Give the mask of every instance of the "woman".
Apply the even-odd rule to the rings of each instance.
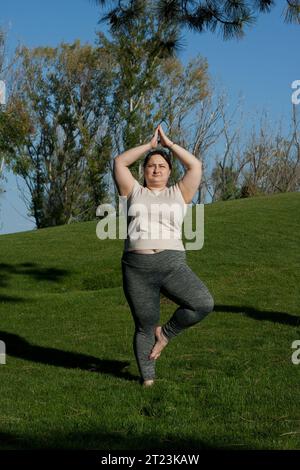
[[[123,287],[135,324],[133,343],[134,352],[144,387],[154,385],[155,373],[155,362],[169,341],[187,328],[201,321],[214,308],[214,301],[208,289],[186,263],[186,253],[181,238],[181,228],[187,207],[198,189],[201,180],[202,166],[197,158],[177,144],[168,139],[160,124],[156,129],[153,137],[149,143],[133,148],[121,154],[114,159],[114,177],[120,196],[126,196],[128,213],[128,235],[125,241],[122,263]],[[173,153],[186,167],[185,175],[173,186],[167,186],[172,167],[170,157],[165,148],[171,149]],[[171,318],[162,326],[158,325],[160,314],[160,292],[179,305]],[[147,152],[144,162],[144,187],[133,177],[128,167],[145,153]],[[158,135],[163,148],[158,150]],[[158,212],[163,207],[163,211]]]

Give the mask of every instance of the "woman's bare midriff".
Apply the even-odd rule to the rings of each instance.
[[[143,254],[152,254],[163,251],[165,250],[161,249],[146,249],[144,250],[130,250],[130,252],[138,253]]]

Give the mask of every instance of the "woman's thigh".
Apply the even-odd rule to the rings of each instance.
[[[130,307],[133,316],[140,326],[145,327],[152,327],[159,322],[160,310],[160,286],[155,280],[154,273],[144,271],[127,265],[122,262],[123,287],[124,293]]]
[[[212,311],[214,306],[214,300],[208,288],[203,282],[192,270],[186,263],[185,265],[181,266],[163,280],[161,287],[162,293],[179,305],[185,308],[193,310],[205,310]]]

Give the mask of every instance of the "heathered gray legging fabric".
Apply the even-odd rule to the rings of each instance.
[[[160,314],[160,292],[179,305],[172,316],[162,327],[163,334],[170,340],[189,327],[201,321],[214,307],[214,299],[205,285],[186,263],[186,252],[178,250],[165,250],[152,254],[141,254],[128,251],[124,251],[121,262],[122,266],[123,284],[124,293],[130,307],[135,324],[135,331],[133,339],[133,348],[142,380],[155,379],[155,359],[148,359],[155,342],[155,327],[159,324]]]

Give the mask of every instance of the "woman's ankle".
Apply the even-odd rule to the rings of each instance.
[[[163,327],[161,327],[161,335],[163,339],[167,342],[169,342],[169,339],[164,332]]]
[[[145,387],[152,386],[154,383],[154,379],[147,379],[143,381],[143,387]]]

